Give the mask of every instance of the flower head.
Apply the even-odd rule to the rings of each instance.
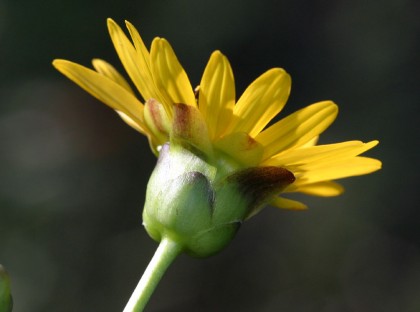
[[[126,22],[131,41],[113,20],[108,19],[108,29],[116,51],[128,75],[142,99],[139,99],[129,83],[106,61],[93,59],[93,70],[69,61],[56,60],[52,63],[58,70],[94,96],[115,110],[125,122],[148,138],[152,151],[161,158],[150,182],[144,217],[149,219],[147,204],[162,196],[162,192],[184,183],[186,188],[178,188],[179,193],[199,193],[206,197],[205,210],[213,211],[215,201],[218,211],[233,209],[219,204],[227,189],[234,188],[247,202],[245,210],[235,216],[221,217],[226,224],[252,216],[266,204],[289,209],[305,209],[305,204],[278,196],[280,192],[285,193],[299,192],[319,196],[333,196],[341,193],[344,189],[332,180],[370,173],[381,168],[380,160],[358,156],[378,144],[378,140],[369,142],[353,141],[324,145],[316,145],[318,137],[334,120],[339,109],[332,101],[323,101],[308,106],[268,126],[269,122],[282,110],[289,96],[291,85],[291,78],[282,68],[274,68],[265,72],[252,83],[237,100],[232,69],[227,58],[219,51],[213,52],[205,68],[199,87],[193,88],[186,73],[181,65],[168,41],[162,38],[154,38],[149,51],[132,23]],[[191,198],[183,196],[185,206],[192,205]],[[164,188],[153,177],[167,180]],[[235,195],[235,199],[229,198],[231,205],[242,201]],[[183,212],[191,216],[192,210]],[[170,221],[160,220],[161,225]],[[155,211],[154,217],[161,215]],[[178,211],[176,206],[171,211]],[[167,213],[168,218],[174,217]]]

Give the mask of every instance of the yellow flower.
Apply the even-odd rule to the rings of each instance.
[[[378,141],[367,142],[353,141],[324,145],[316,145],[318,137],[334,120],[339,109],[332,101],[318,102],[299,110],[268,127],[268,123],[282,110],[289,96],[291,85],[290,76],[281,68],[270,69],[255,80],[236,101],[233,72],[227,58],[219,51],[213,52],[204,71],[199,87],[194,89],[168,41],[162,38],[155,38],[149,51],[133,25],[126,21],[131,41],[113,20],[108,19],[108,29],[115,48],[127,73],[143,100],[144,105],[126,80],[106,61],[93,59],[93,70],[66,60],[56,60],[52,63],[58,70],[95,97],[115,110],[127,124],[148,137],[152,151],[157,155],[162,147],[171,137],[179,139],[207,157],[210,163],[227,162],[238,168],[265,167],[282,167],[294,174],[295,181],[283,189],[282,193],[298,192],[318,196],[333,196],[341,194],[344,188],[332,180],[370,173],[381,168],[381,161],[359,155],[377,145]],[[281,208],[294,209],[307,208],[303,203],[278,196],[270,200],[270,204]]]

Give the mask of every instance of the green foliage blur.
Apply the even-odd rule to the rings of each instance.
[[[144,231],[141,218],[146,184],[156,162],[145,138],[126,126],[116,114],[55,71],[51,65],[53,58],[64,58],[86,65],[95,57],[103,58],[122,70],[107,33],[106,18],[112,16],[121,26],[125,18],[135,24],[148,45],[156,35],[170,40],[193,85],[197,85],[211,51],[219,49],[231,60],[239,96],[250,82],[270,67],[283,67],[292,75],[292,92],[282,116],[319,100],[334,100],[340,107],[339,117],[321,138],[321,144],[356,139],[367,141],[378,138],[381,144],[367,154],[383,161],[384,169],[371,175],[343,180],[346,192],[338,198],[298,198],[311,206],[307,212],[282,211],[269,207],[243,225],[233,243],[220,254],[202,261],[182,255],[170,269],[152,298],[147,311],[316,311],[330,312],[339,311],[420,311],[420,212],[418,208],[419,100],[418,80],[420,23],[418,18],[419,2],[412,0],[297,1],[293,0],[196,1],[188,0],[103,1],[95,0],[32,1],[0,0],[0,263],[6,267],[10,276],[15,312],[121,311],[157,246]]]
[[[3,312],[8,312],[12,311],[13,305],[13,300],[11,296],[10,287],[10,280],[7,273],[4,269],[2,265],[0,265],[0,311]]]

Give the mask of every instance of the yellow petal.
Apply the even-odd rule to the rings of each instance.
[[[283,209],[296,210],[303,210],[307,209],[307,206],[304,204],[298,201],[293,200],[281,197],[276,197],[272,202],[271,200],[270,205]]]
[[[93,70],[72,62],[64,60],[54,60],[53,63],[56,69],[73,81],[89,93],[115,110],[123,113],[133,120],[143,132],[146,132],[145,124],[143,120],[143,105],[136,97],[114,81],[103,75]]]
[[[164,38],[155,38],[152,43],[151,50],[151,67],[155,83],[164,97],[167,105],[171,105],[181,103],[189,105],[196,106],[196,102],[194,92],[187,75],[178,60],[170,44]]]
[[[344,189],[341,185],[335,182],[329,181],[324,181],[326,182],[321,182],[309,184],[305,184],[300,186],[296,186],[295,184],[290,185],[284,192],[299,192],[304,193],[309,195],[318,196],[328,197],[333,196],[337,196],[343,193]]]
[[[259,165],[264,151],[262,146],[246,133],[242,132],[236,132],[222,138],[222,139],[214,143],[216,148],[222,151],[245,166],[255,166]]]
[[[144,43],[138,31],[137,30],[130,22],[126,21],[126,26],[129,31],[131,37],[135,47],[137,53],[139,58],[137,60],[139,63],[141,68],[145,69],[142,73],[144,74],[146,78],[152,81],[152,76],[150,64],[150,56],[149,52]]]
[[[262,75],[253,82],[245,91],[238,101],[234,109],[234,116],[235,120],[229,129],[232,132],[247,132],[254,138],[281,110],[284,106],[290,93],[291,83],[290,77],[283,69],[277,68],[273,68]]]
[[[334,162],[326,163],[322,166],[317,166],[305,168],[304,166],[302,169],[303,171],[301,176],[299,176],[295,183],[298,185],[307,184],[338,179],[343,178],[367,174],[379,170],[381,167],[381,162],[376,159],[358,156],[353,158],[341,160]]]
[[[325,101],[310,105],[294,113],[279,121],[259,134],[256,138],[265,148],[265,154],[264,158],[269,158],[274,155],[288,149],[301,146],[307,143],[324,131],[334,120],[338,112],[338,108],[332,101]]]
[[[145,130],[140,127],[135,121],[124,113],[120,111],[116,111],[122,120],[131,127],[137,131],[145,135],[149,135],[146,133],[145,134]]]
[[[107,22],[110,35],[116,51],[125,69],[145,101],[150,98],[155,98],[159,100],[159,95],[156,90],[146,59],[150,58],[146,50],[146,55],[137,52],[133,45],[121,29],[112,19],[108,19]]]
[[[219,137],[226,129],[229,124],[230,123],[235,102],[235,89],[233,73],[229,62],[225,56],[217,50],[211,56],[209,61],[206,67],[200,84],[199,99],[199,109],[207,123],[210,135],[212,139]]]
[[[107,77],[126,89],[130,93],[134,94],[129,84],[119,72],[110,64],[103,60],[99,59],[92,59],[92,64],[96,71],[101,74]]]
[[[266,165],[271,165],[293,167],[306,166],[307,169],[309,164],[316,165],[324,163],[328,165],[332,161],[353,157],[358,155],[372,148],[379,143],[375,140],[367,143],[359,141],[350,141],[332,144],[321,145],[295,149],[286,152],[272,158],[263,163]]]
[[[315,146],[318,142],[319,138],[319,134],[318,136],[316,136],[312,139],[306,143],[301,146],[302,148],[306,147],[310,147]]]

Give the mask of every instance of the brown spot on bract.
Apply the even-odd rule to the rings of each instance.
[[[188,138],[191,137],[190,112],[189,106],[185,104],[179,103],[175,104],[174,105],[174,113],[175,111],[174,118],[174,130],[176,134],[184,138]]]
[[[153,123],[159,131],[164,132],[164,129],[162,121],[161,110],[160,103],[156,100],[152,98],[152,99],[147,100],[146,104],[146,108],[148,109],[153,120]]]
[[[248,168],[238,172],[228,177],[229,182],[235,183],[242,194],[250,200],[252,207],[259,205],[270,197],[280,193],[282,190],[295,181],[295,177],[293,173],[284,168],[271,166],[266,167],[258,167]]]
[[[245,149],[245,150],[249,150],[252,149],[258,145],[258,142],[250,136],[248,134]]]

